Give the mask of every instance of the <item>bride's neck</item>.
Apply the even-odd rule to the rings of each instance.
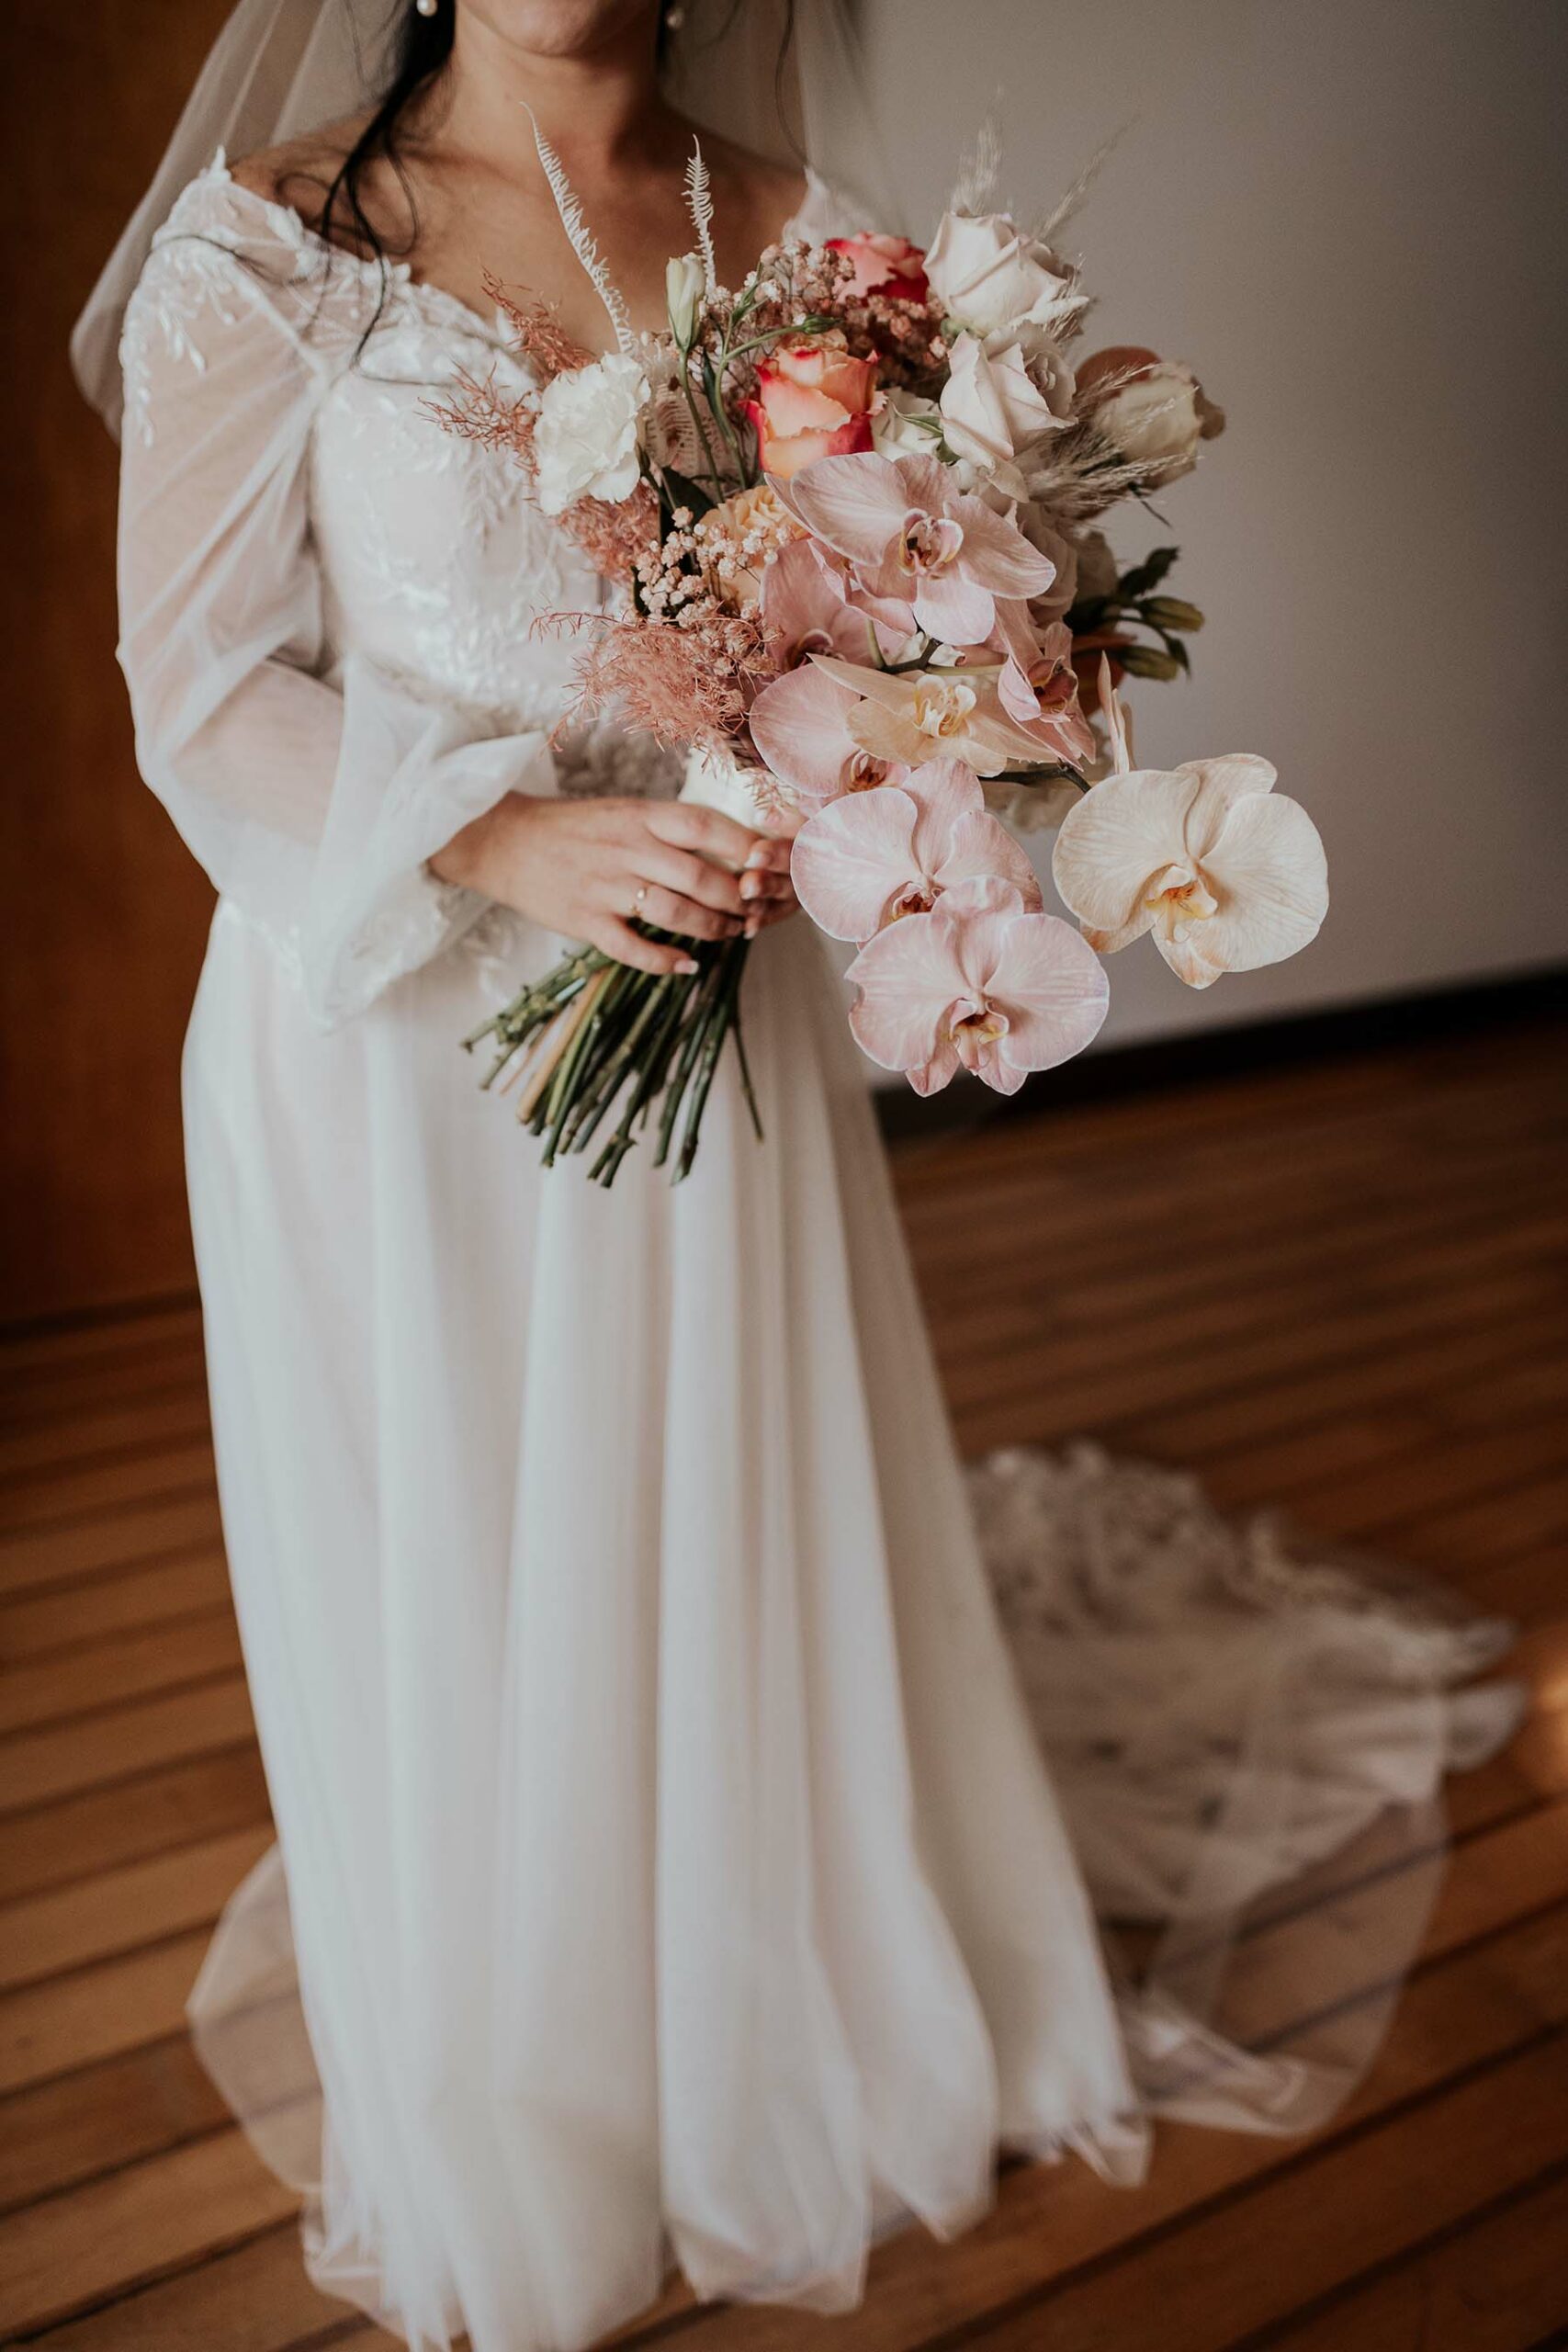
[[[669,144],[676,120],[660,91],[650,19],[646,40],[621,28],[615,40],[588,51],[558,56],[525,50],[467,11],[459,11],[451,58],[444,74],[438,136],[441,142],[506,176],[515,176],[522,157],[533,164],[529,113],[545,139],[561,156],[571,176],[591,183],[634,169]]]

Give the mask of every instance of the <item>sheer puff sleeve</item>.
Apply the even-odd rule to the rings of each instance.
[[[553,763],[543,732],[475,736],[474,720],[356,657],[325,678],[322,583],[310,537],[309,463],[313,419],[322,390],[353,356],[371,297],[362,272],[332,273],[279,207],[237,206],[226,173],[193,184],[162,232],[128,310],[122,354],[126,388],[119,534],[120,660],[130,691],[140,766],[216,888],[291,952],[313,1017],[332,1028],[457,939],[486,902],[430,875],[424,861],[510,789],[548,789]]]

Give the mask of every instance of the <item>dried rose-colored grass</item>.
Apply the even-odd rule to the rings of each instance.
[[[558,516],[559,525],[604,577],[629,582],[635,577],[639,561],[658,548],[658,500],[650,485],[644,481],[625,502],[614,503],[581,498]]]
[[[653,621],[640,616],[612,619],[593,616],[593,625],[585,629],[576,666],[581,706],[591,713],[612,708],[624,724],[646,730],[669,748],[694,743],[714,751],[723,751],[739,732],[754,692],[775,671],[760,625],[749,617],[728,619],[720,631]]]
[[[449,401],[427,401],[426,412],[446,431],[482,447],[504,450],[525,466],[532,477],[536,415],[529,397],[513,398],[498,390],[493,376],[481,379],[463,372],[455,379],[455,395]]]
[[[487,271],[481,279],[486,296],[504,316],[511,330],[514,350],[527,359],[541,385],[562,373],[573,372],[592,363],[595,355],[567,334],[560,324],[556,308],[536,298],[513,296],[499,278]]]

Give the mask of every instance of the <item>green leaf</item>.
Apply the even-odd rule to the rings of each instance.
[[[1161,631],[1195,632],[1201,629],[1204,624],[1204,616],[1201,609],[1184,600],[1167,596],[1154,596],[1144,599],[1139,608],[1144,619]]]
[[[1177,560],[1179,550],[1176,546],[1155,548],[1143,562],[1122,574],[1119,584],[1119,593],[1122,602],[1133,602],[1155,590],[1167,576]]]
[[[1127,673],[1134,676],[1168,681],[1173,680],[1179,674],[1181,664],[1173,653],[1157,651],[1151,647],[1130,645],[1117,650],[1117,659]]]
[[[676,469],[667,464],[661,468],[661,502],[670,515],[677,506],[688,506],[697,520],[711,511],[716,503],[711,494]]]

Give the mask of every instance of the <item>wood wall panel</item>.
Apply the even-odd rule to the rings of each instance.
[[[7,347],[0,385],[5,547],[0,561],[5,681],[0,899],[0,1051],[6,1124],[0,1314],[8,1317],[100,1305],[188,1284],[192,1273],[181,1164],[177,1057],[211,903],[208,885],[135,772],[124,689],[116,663],[113,567],[116,451],[72,380],[65,348],[73,316],[150,175],[227,6],[224,0],[11,0],[0,15],[0,123],[11,168],[4,242]]]

